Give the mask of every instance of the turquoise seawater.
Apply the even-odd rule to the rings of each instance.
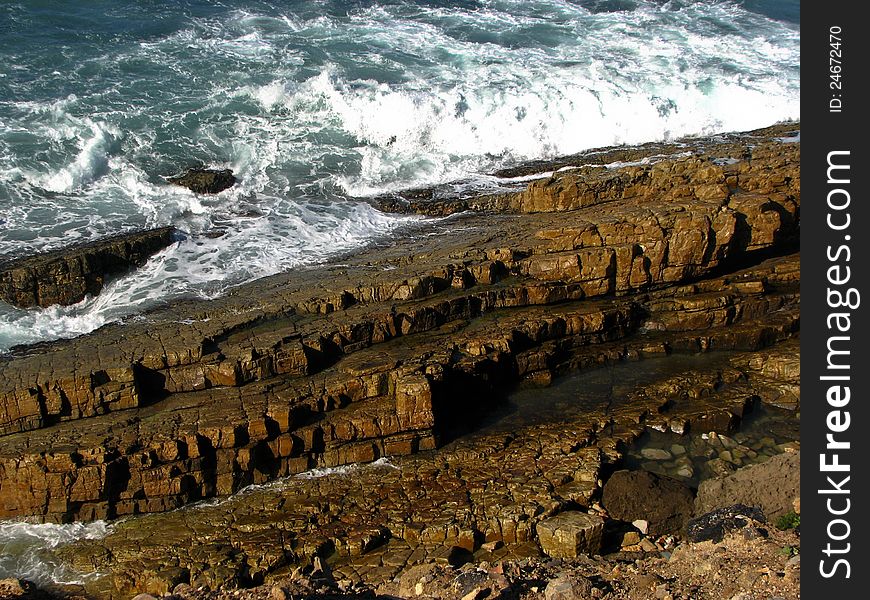
[[[358,198],[390,190],[460,180],[489,184],[486,172],[527,159],[552,157],[593,147],[753,128],[799,117],[799,3],[795,0],[698,1],[624,0],[488,0],[457,2],[121,0],[25,1],[0,3],[0,260],[124,231],[172,223],[190,235],[152,259],[144,269],[111,282],[100,296],[66,308],[17,310],[0,302],[0,353],[13,345],[76,335],[182,296],[213,297],[242,282],[320,260],[415,225],[420,219],[379,213]],[[234,169],[242,183],[212,198],[167,185],[165,177],[197,164]]]

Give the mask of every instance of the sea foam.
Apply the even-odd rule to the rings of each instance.
[[[42,585],[54,583],[59,584],[83,584],[87,578],[95,576],[95,573],[79,573],[50,555],[50,550],[82,539],[100,539],[109,532],[110,527],[104,520],[87,523],[55,524],[33,524],[7,521],[0,523],[0,578],[11,577],[27,580]]]
[[[312,4],[242,6],[173,21],[167,31],[147,36],[132,28],[110,43],[69,37],[65,55],[40,41],[43,30],[32,30],[33,45],[5,50],[8,64],[29,65],[33,79],[15,83],[15,100],[0,99],[6,115],[0,129],[0,258],[13,257],[136,229],[173,225],[188,233],[188,239],[153,258],[144,269],[107,285],[102,300],[89,299],[74,307],[26,311],[0,306],[0,352],[15,344],[76,335],[182,296],[212,298],[243,281],[326,259],[417,224],[419,219],[379,213],[356,198],[402,189],[455,181],[457,190],[498,190],[521,184],[485,175],[527,159],[550,158],[591,148],[749,129],[799,117],[799,27],[752,12],[734,1],[668,2],[638,0],[630,3],[488,0],[458,7],[408,2],[365,2],[343,9]],[[166,177],[194,165],[233,169],[240,183],[216,196],[200,196],[166,183]],[[51,97],[49,82],[65,89],[63,96]],[[94,28],[104,29],[95,12]]]

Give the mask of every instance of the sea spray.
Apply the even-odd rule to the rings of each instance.
[[[190,234],[189,240],[154,258],[147,268],[106,286],[112,302],[89,301],[62,311],[19,311],[0,305],[0,353],[15,344],[73,336],[181,297],[212,298],[241,282],[323,260],[387,236],[408,232],[415,219],[379,213],[358,199],[392,190],[461,180],[470,188],[500,185],[484,174],[523,160],[549,158],[595,147],[749,129],[800,116],[798,12],[780,9],[783,3],[637,0],[631,2],[487,0],[455,4],[432,2],[287,3],[235,2],[231,8],[208,0],[191,0],[183,11],[175,4],[148,5],[122,0],[108,13],[103,5],[68,3],[35,17],[31,3],[13,1],[5,6],[11,34],[0,39],[0,231],[0,257],[15,257],[135,229],[172,225]],[[240,184],[216,196],[200,196],[166,183],[166,177],[194,165],[234,169]]]
[[[0,523],[0,578],[10,577],[28,580],[40,585],[52,584],[81,584],[89,577],[93,577],[94,573],[79,573],[67,565],[62,564],[47,551],[82,539],[100,539],[110,531],[110,527],[104,520],[87,523],[53,524],[35,524],[5,521]]]

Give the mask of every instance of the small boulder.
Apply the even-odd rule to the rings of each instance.
[[[692,542],[712,541],[716,543],[721,541],[726,533],[741,529],[754,522],[765,523],[765,516],[758,508],[750,507],[740,504],[729,507],[717,509],[689,521],[687,528],[687,539]]]
[[[167,178],[169,182],[187,188],[196,193],[205,194],[215,194],[220,192],[233,186],[237,180],[232,171],[228,169],[219,170],[217,169],[193,168],[182,175],[175,176]]]
[[[549,556],[555,558],[570,558],[588,554],[596,554],[600,552],[604,520],[599,516],[576,511],[567,511],[537,523],[537,536],[543,551]]]
[[[681,481],[642,470],[634,471],[621,470],[614,473],[604,486],[602,498],[602,503],[611,517],[629,522],[644,520],[648,522],[648,534],[656,536],[680,532],[693,513],[694,497],[690,488]]]

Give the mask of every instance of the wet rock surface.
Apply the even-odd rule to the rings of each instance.
[[[745,416],[761,401],[799,402],[799,364],[775,358],[796,353],[799,324],[799,143],[783,143],[763,132],[717,143],[708,140],[691,156],[669,157],[605,174],[568,171],[516,195],[500,214],[472,215],[438,225],[440,235],[382,245],[329,264],[256,281],[210,303],[180,302],[147,315],[147,321],[109,326],[84,337],[20,350],[0,360],[0,517],[61,521],[138,516],[115,523],[107,536],[56,548],[52,556],[87,574],[86,594],[101,598],[170,593],[180,585],[219,591],[282,581],[300,568],[328,570],[346,593],[353,584],[375,591],[423,569],[475,569],[474,565],[544,560],[547,525],[570,519],[576,553],[596,551],[576,522],[614,521],[600,500],[605,478],[646,431],[732,433]],[[627,392],[605,393],[593,410],[574,410],[559,418],[480,427],[514,385],[542,391],[560,375],[621,367]],[[678,364],[680,355],[700,353],[710,360],[640,381],[631,377],[631,362],[657,357]],[[625,545],[627,554],[659,556],[674,544],[652,532]],[[546,581],[520,589],[543,595],[553,570]],[[604,597],[619,584],[595,585]],[[739,160],[723,164],[712,159],[739,154]],[[459,596],[479,594],[470,583]]]
[[[16,307],[24,308],[74,304],[83,300],[86,296],[99,294],[107,277],[120,274],[144,264],[149,257],[172,244],[175,240],[176,231],[171,226],[146,231],[120,235],[15,260],[0,265],[0,299]]]
[[[232,171],[228,169],[220,169],[190,168],[183,174],[167,178],[173,184],[185,187],[196,193],[203,194],[216,194],[233,186],[237,181]]]

